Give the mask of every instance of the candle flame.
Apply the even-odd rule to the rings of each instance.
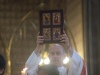
[[[23,71],[25,71],[29,68],[24,68]]]

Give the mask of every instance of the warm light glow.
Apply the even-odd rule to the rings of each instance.
[[[9,60],[8,63],[9,67],[11,64]]]
[[[26,70],[29,68],[24,68],[21,72],[22,75],[26,75]]]
[[[50,62],[49,58],[44,58],[46,59],[41,59],[40,63],[38,64],[41,65],[44,63],[45,64],[49,64]],[[69,62],[69,58],[67,57],[63,60],[63,64],[67,64]]]
[[[39,64],[40,65],[44,64],[43,63],[43,59],[42,58]]]
[[[44,59],[44,64],[49,64],[50,62],[49,58],[45,58],[47,59]]]
[[[69,62],[69,58],[67,56],[63,61],[64,64],[67,64]]]
[[[45,51],[43,57],[46,58],[48,57],[47,51],[46,53]]]
[[[24,68],[23,71],[25,71],[29,68]]]

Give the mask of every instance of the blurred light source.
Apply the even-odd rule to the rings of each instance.
[[[47,59],[44,59],[44,64],[49,64],[50,62],[49,58],[45,58]]]
[[[23,70],[25,71],[29,68],[25,68]]]
[[[69,62],[69,58],[67,57],[65,57],[65,59],[63,61],[64,64],[67,64]]]
[[[45,64],[49,64],[50,62],[49,58],[44,58],[46,59],[41,59],[40,63],[38,64],[41,65],[44,63]],[[67,64],[69,62],[69,58],[67,57],[65,57],[64,61],[63,59],[63,64]]]
[[[8,63],[9,67],[11,64],[9,60]]]
[[[26,70],[29,68],[24,68],[21,72],[22,75],[26,75]]]
[[[43,59],[42,58],[39,64],[40,65],[44,64],[43,63]]]

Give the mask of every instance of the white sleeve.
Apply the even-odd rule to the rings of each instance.
[[[25,64],[25,67],[28,68],[26,72],[27,72],[28,75],[37,75],[38,67],[39,63],[41,59],[39,55],[39,57],[35,54],[34,50],[31,55],[29,57]]]
[[[83,66],[83,61],[81,57],[82,56],[79,56],[77,52],[74,50],[72,57],[70,60],[71,65],[70,65],[72,69],[73,73],[73,75],[81,75],[82,70]]]

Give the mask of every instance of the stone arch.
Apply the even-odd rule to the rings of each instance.
[[[27,13],[20,21],[18,25],[17,28],[15,28],[10,38],[10,40],[9,43],[6,49],[6,56],[7,56],[7,70],[6,73],[7,75],[11,75],[11,58],[10,58],[11,56],[10,55],[11,54],[11,47],[12,47],[12,44],[15,37],[15,34],[16,34],[17,30],[22,26],[24,25],[22,24],[24,22],[24,20],[26,20],[30,15],[33,14],[34,11],[31,11]],[[31,23],[32,27],[34,28],[34,24]],[[36,30],[36,29],[35,29]],[[36,32],[37,32],[37,31]]]

